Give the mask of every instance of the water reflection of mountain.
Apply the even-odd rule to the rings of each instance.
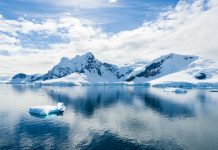
[[[163,98],[158,97],[154,95],[145,94],[144,97],[144,101],[145,107],[148,107],[152,109],[157,112],[158,112],[162,115],[164,115],[168,117],[193,117],[194,115],[194,111],[192,107],[188,105],[184,104],[177,103],[170,100],[166,100]]]
[[[31,90],[33,92],[37,90],[41,89],[41,86],[36,86],[28,85],[22,84],[24,85],[20,84],[11,84],[12,89],[16,92],[18,93],[22,93],[28,91],[29,90],[30,91]]]
[[[76,111],[81,113],[86,116],[91,116],[97,108],[98,109],[104,107],[109,107],[114,105],[117,103],[124,103],[130,106],[131,108],[131,105],[136,98],[144,102],[145,109],[147,107],[148,107],[164,116],[171,117],[190,117],[194,116],[194,111],[192,107],[187,104],[183,104],[177,103],[173,101],[163,99],[165,98],[163,97],[159,97],[150,92],[144,88],[139,88],[137,87],[130,90],[128,88],[120,87],[85,87],[83,88],[87,88],[85,93],[81,96],[77,97],[71,97],[69,92],[63,92],[65,91],[58,92],[54,92],[48,91],[48,95],[55,101],[59,101],[64,102],[64,104],[71,107]],[[72,90],[72,92],[77,92],[73,90]]]
[[[59,101],[64,102],[65,105],[86,116],[92,116],[95,110],[100,108],[112,106],[120,102],[121,103],[129,104],[130,108],[136,98],[139,100],[144,102],[144,106],[150,108],[155,111],[165,116],[170,117],[194,117],[194,110],[191,105],[178,103],[172,100],[168,100],[164,97],[160,97],[153,92],[149,92],[148,88],[138,87],[134,87],[112,86],[92,86],[90,87],[83,87],[79,88],[75,87],[70,87],[63,89],[60,86],[58,91],[52,90],[54,88],[42,88],[45,90],[49,97],[51,97],[53,101],[57,102]],[[17,85],[12,86],[15,91],[21,93],[27,91],[27,90],[32,91],[37,91],[41,88],[39,87],[25,86]],[[72,96],[72,93],[76,93],[80,90],[84,90],[82,94]],[[203,99],[204,95],[205,94],[201,95],[201,99]]]
[[[83,88],[87,88],[86,93],[84,93],[81,97],[81,95],[78,97],[71,97],[69,92],[59,91],[58,92],[48,91],[48,95],[55,101],[59,101],[63,102],[66,106],[70,106],[71,107],[76,111],[80,112],[84,115],[87,116],[91,116],[94,112],[96,109],[104,107],[109,107],[115,104],[120,101],[127,103],[131,102],[131,97],[129,92],[123,89],[123,87],[115,87],[111,88],[99,87],[85,87]],[[73,90],[72,90],[72,92],[77,92]]]

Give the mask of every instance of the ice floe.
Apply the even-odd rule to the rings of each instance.
[[[63,103],[59,103],[55,106],[48,105],[38,106],[34,106],[29,108],[29,113],[32,114],[36,115],[45,116],[51,114],[56,114],[64,112],[65,108],[64,104]]]

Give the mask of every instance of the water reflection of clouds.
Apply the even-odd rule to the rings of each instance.
[[[56,119],[54,118],[46,119],[48,120],[32,117],[27,120],[26,119],[21,117],[19,122],[15,125],[15,132],[13,137],[15,142],[16,142],[16,147],[14,148],[27,149],[54,149],[52,148],[60,149],[64,149],[65,146],[67,146],[68,137],[70,128],[69,125],[64,122],[60,122],[61,118]]]

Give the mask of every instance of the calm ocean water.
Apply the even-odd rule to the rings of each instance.
[[[4,85],[0,85],[0,149],[56,149],[65,150],[69,149],[94,150],[128,150],[147,149],[152,150],[173,149],[171,150],[182,149],[201,150],[218,149],[218,93],[205,90],[189,90],[187,94],[166,93],[161,89],[138,87],[106,86],[74,87],[40,87]],[[66,111],[61,115],[51,115],[44,118],[30,115],[28,112],[28,107],[39,105],[56,105],[58,102],[63,102],[66,107]]]

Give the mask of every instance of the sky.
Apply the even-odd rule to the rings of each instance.
[[[0,0],[0,78],[22,72],[29,74],[38,73],[45,73],[60,61],[61,57],[73,58],[76,54],[80,55],[90,51],[100,60],[118,65],[122,65],[139,61],[148,61],[165,54],[172,53],[196,55],[214,60],[218,60],[218,20],[217,16],[218,12],[218,0],[54,0]]]

